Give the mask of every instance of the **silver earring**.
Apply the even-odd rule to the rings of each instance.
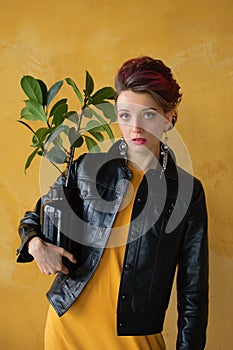
[[[124,157],[125,159],[126,157],[126,155],[128,146],[123,137],[121,137],[121,143],[119,145],[120,155]]]
[[[162,168],[160,176],[160,179],[164,173],[165,173],[167,165],[168,159],[168,153],[169,149],[168,144],[168,140],[167,131],[165,131],[165,134],[164,141],[165,142],[161,143],[161,154],[163,157],[162,164]]]

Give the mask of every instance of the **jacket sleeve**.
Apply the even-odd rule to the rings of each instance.
[[[28,243],[33,237],[38,236],[44,240],[47,240],[43,234],[41,227],[41,208],[42,204],[50,198],[49,192],[47,194],[40,198],[37,203],[33,211],[27,211],[24,216],[21,220],[18,228],[18,232],[21,239],[21,244],[17,251],[17,262],[29,262],[33,260],[33,258],[28,252]],[[79,169],[80,164],[86,154],[82,154],[78,159],[74,161],[71,168],[69,184],[70,192],[75,191],[78,193],[77,185],[77,181]],[[54,185],[64,185],[64,177],[59,176]]]
[[[41,208],[42,204],[50,198],[49,193],[40,198],[37,202],[34,210],[25,212],[24,216],[21,220],[18,228],[18,232],[21,239],[21,243],[17,251],[17,262],[29,262],[33,260],[33,257],[29,254],[28,249],[28,244],[31,239],[36,236],[41,237],[44,241],[46,239],[42,232],[41,225]],[[61,175],[57,180],[54,185],[57,184],[61,184],[63,181]]]
[[[195,179],[193,195],[188,211],[188,218],[186,224],[186,229],[178,266],[177,281],[178,318],[178,335],[176,348],[179,350],[201,350],[205,348],[206,338],[206,331],[208,316],[208,249],[207,226],[207,212],[204,192],[201,184],[199,180]]]

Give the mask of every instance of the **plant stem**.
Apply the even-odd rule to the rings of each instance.
[[[59,173],[64,177],[66,176],[64,174],[56,164],[57,163],[55,163],[52,161],[49,162],[59,171]]]
[[[68,185],[70,175],[71,167],[73,161],[75,149],[75,147],[70,147],[69,157],[68,157],[67,161],[67,165],[66,178],[65,187],[69,186]],[[87,105],[88,99],[89,98],[85,98],[83,107],[82,107],[78,123],[77,130],[78,134],[80,132],[82,119],[84,114],[84,111]]]

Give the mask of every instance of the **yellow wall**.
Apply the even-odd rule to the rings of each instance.
[[[40,274],[34,264],[20,265],[15,263],[15,251],[19,243],[17,231],[18,222],[26,209],[32,208],[40,192],[39,177],[40,163],[36,162],[25,177],[23,170],[25,160],[30,151],[29,145],[30,137],[28,131],[15,122],[23,105],[24,96],[19,84],[22,75],[29,74],[45,80],[49,85],[55,81],[71,75],[79,85],[83,83],[85,69],[89,70],[99,85],[113,84],[113,78],[117,69],[123,61],[131,57],[146,54],[163,59],[167,64],[172,66],[184,94],[177,126],[190,152],[195,173],[203,182],[207,195],[210,223],[210,317],[207,350],[229,350],[233,345],[232,318],[233,310],[232,303],[233,237],[232,232],[233,218],[231,201],[233,197],[232,158],[232,79],[233,47],[232,0],[197,0],[192,2],[185,0],[127,0],[41,0],[36,2],[19,0],[1,1],[0,39],[1,129],[1,177],[0,184],[1,194],[0,213],[1,217],[0,252],[1,299],[0,316],[0,349],[8,350],[17,349],[21,350],[42,349],[43,328],[48,304],[44,296],[53,278]],[[175,298],[173,294],[164,332],[169,350],[174,350],[176,314],[175,309]]]

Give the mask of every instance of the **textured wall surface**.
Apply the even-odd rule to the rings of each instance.
[[[233,194],[232,128],[233,54],[233,26],[232,22],[233,4],[231,0],[212,0],[190,2],[185,0],[147,0],[141,1],[97,0],[43,0],[36,2],[18,0],[6,1],[2,0],[1,5],[0,36],[1,132],[0,143],[1,170],[0,187],[1,194],[0,211],[0,254],[1,258],[0,271],[1,281],[0,344],[2,349],[43,350],[43,330],[48,304],[44,295],[52,281],[52,277],[43,276],[33,263],[24,265],[16,264],[15,251],[19,244],[17,233],[18,222],[25,211],[32,208],[40,193],[41,173],[43,168],[37,160],[25,176],[23,170],[25,159],[31,151],[29,146],[31,137],[28,131],[16,122],[25,98],[19,83],[22,76],[29,74],[46,81],[48,85],[70,75],[82,88],[85,70],[89,70],[98,85],[113,85],[113,78],[119,66],[128,58],[144,54],[162,59],[173,68],[174,74],[182,87],[183,101],[180,106],[177,128],[185,143],[190,155],[194,172],[202,181],[206,192],[210,222],[209,236],[210,246],[210,315],[207,350],[229,350],[233,342],[232,300],[233,282],[232,276],[233,264],[233,217],[231,205]],[[176,305],[174,292],[166,320],[164,332],[168,350],[174,350],[176,333]],[[50,180],[43,174],[47,184]]]

